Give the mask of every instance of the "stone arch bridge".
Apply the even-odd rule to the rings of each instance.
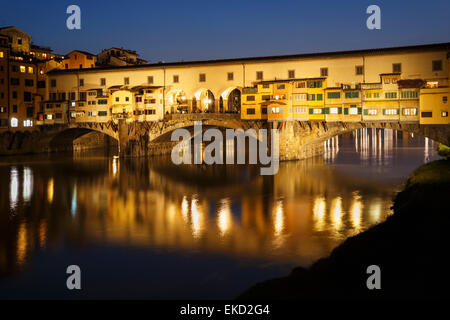
[[[51,146],[66,145],[75,139],[89,132],[100,132],[112,138],[118,142],[121,156],[140,156],[162,154],[169,154],[176,143],[170,140],[171,134],[176,128],[192,128],[195,121],[201,121],[204,129],[213,127],[223,129],[227,128],[248,130],[249,129],[264,129],[278,128],[279,134],[280,160],[304,159],[322,153],[323,149],[323,142],[335,136],[363,128],[377,128],[392,129],[417,134],[450,146],[450,125],[421,125],[417,123],[387,122],[331,122],[309,121],[297,121],[269,122],[265,120],[241,120],[239,114],[227,114],[201,113],[199,114],[178,114],[168,115],[163,121],[151,122],[134,122],[128,123],[121,119],[117,125],[112,122],[104,123],[75,123],[59,128],[58,132],[52,134],[49,144],[52,151],[56,150]]]

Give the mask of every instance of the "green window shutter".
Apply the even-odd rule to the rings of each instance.
[[[364,115],[368,115],[368,109],[364,109]],[[360,109],[360,108],[359,107],[359,109]],[[358,111],[359,111],[359,110],[358,109]]]
[[[342,107],[338,107],[338,114],[342,114]]]
[[[329,114],[329,108],[327,107],[323,109],[324,113],[325,114]]]
[[[349,113],[349,112],[348,108],[344,108],[344,115],[348,115]]]
[[[313,109],[311,108],[309,108],[309,114],[313,114]]]
[[[382,114],[385,115],[386,111],[386,109],[381,110],[383,111]]]
[[[362,114],[362,109],[360,106],[358,109],[358,114]]]
[[[402,115],[405,115],[405,108],[402,108]]]

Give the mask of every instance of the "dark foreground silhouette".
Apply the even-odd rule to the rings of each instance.
[[[308,268],[296,268],[287,277],[269,280],[255,285],[240,295],[238,299],[287,299],[310,298],[444,298],[450,297],[450,266],[449,262],[450,246],[450,160],[440,160],[421,166],[411,175],[403,191],[397,194],[394,200],[393,213],[386,221],[373,227],[366,231],[348,239],[333,251],[329,257],[321,259]],[[368,290],[366,283],[369,275],[366,268],[371,265],[378,265],[381,270],[381,290]]]

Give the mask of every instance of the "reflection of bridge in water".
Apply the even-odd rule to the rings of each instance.
[[[67,238],[78,247],[90,242],[203,251],[267,259],[277,258],[281,261],[311,261],[329,252],[339,241],[384,218],[388,214],[393,190],[384,186],[358,184],[324,166],[322,158],[314,158],[307,161],[282,163],[279,173],[274,176],[260,176],[256,167],[236,166],[164,166],[165,161],[129,159],[75,159],[73,163],[54,163],[51,168],[42,168],[40,164],[15,165],[4,175],[10,178],[10,185],[2,185],[1,199],[2,207],[8,203],[11,216],[1,215],[0,245],[2,273],[24,264],[35,249],[52,246]],[[4,219],[12,219],[13,228]],[[22,215],[24,219],[13,219]]]

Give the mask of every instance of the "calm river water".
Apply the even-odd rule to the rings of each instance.
[[[436,158],[436,144],[427,139],[389,130],[369,130],[325,142],[325,155],[304,161],[282,162],[277,175],[263,177],[256,166],[176,166],[171,164],[170,158],[118,159],[103,151],[58,155],[11,157],[0,158],[0,298],[139,298],[160,299],[233,298],[256,282],[285,275],[295,266],[306,266],[327,255],[345,239],[385,219],[391,212],[392,198],[415,168]],[[70,265],[79,265],[82,273],[82,290],[74,292],[66,289],[66,268]]]

